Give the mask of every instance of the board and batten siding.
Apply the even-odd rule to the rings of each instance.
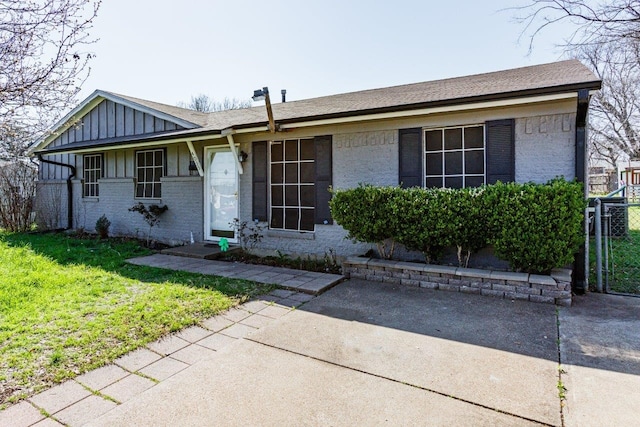
[[[50,143],[48,147],[55,148],[77,142],[95,141],[119,137],[132,136],[184,129],[184,127],[170,121],[159,118],[155,116],[109,100],[103,100],[89,112],[77,121],[77,123],[62,133]],[[39,179],[67,179],[70,169],[43,163],[40,168]],[[50,155],[47,159],[72,165],[76,167],[79,174],[82,163],[82,157],[66,154]]]

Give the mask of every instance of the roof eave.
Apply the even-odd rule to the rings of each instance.
[[[53,125],[51,129],[33,143],[27,151],[27,155],[31,156],[43,151],[39,149],[44,147],[76,123],[79,119],[105,99],[120,103],[122,104],[156,116],[165,120],[168,120],[188,129],[193,129],[199,127],[199,125],[154,109],[121,97],[116,94],[98,89],[96,90],[55,124]]]

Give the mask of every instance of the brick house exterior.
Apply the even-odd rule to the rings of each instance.
[[[257,221],[265,225],[264,238],[257,249],[294,254],[322,255],[329,249],[344,257],[365,252],[369,247],[345,239],[346,232],[330,219],[328,186],[342,190],[365,182],[378,185],[467,186],[500,181],[543,182],[560,175],[585,181],[585,129],[589,91],[600,89],[600,81],[580,62],[573,60],[477,75],[273,104],[275,128],[271,131],[264,106],[210,113],[203,113],[97,90],[59,122],[51,133],[34,143],[30,151],[41,159],[38,186],[38,220],[55,227],[93,229],[98,218],[104,213],[111,222],[111,234],[136,235],[147,231],[141,216],[127,210],[137,202],[169,206],[153,234],[156,239],[173,244],[189,243],[192,234],[196,241],[234,238],[227,225],[234,216],[244,221]]]

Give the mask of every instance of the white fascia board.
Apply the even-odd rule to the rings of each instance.
[[[87,147],[58,151],[51,153],[44,152],[40,154],[44,156],[60,154],[78,154],[94,152],[101,152],[132,148],[143,148],[168,145],[180,143],[185,143],[188,141],[195,142],[205,140],[210,140],[223,138],[223,136],[218,134],[213,135],[208,135],[195,137],[183,136],[178,138],[152,141],[134,142],[107,146]]]
[[[96,90],[55,124],[47,134],[35,142],[27,151],[27,155],[31,156],[36,151],[46,146],[72,126],[76,124],[78,120],[104,100],[110,100],[140,111],[177,124],[188,129],[193,129],[199,126],[187,121],[133,102],[110,93],[100,90]]]
[[[568,93],[502,100],[453,105],[447,106],[398,111],[397,112],[377,113],[372,114],[319,120],[314,120],[284,124],[280,125],[281,129],[292,129],[303,127],[339,124],[355,122],[402,118],[442,113],[448,113],[461,112],[473,110],[494,108],[529,104],[570,99],[577,99],[577,92],[572,93]]]
[[[35,141],[27,151],[27,155],[30,156],[36,151],[44,147],[77,122],[78,119],[83,116],[97,105],[104,99],[101,95],[100,90],[96,90],[77,106],[55,124],[52,127],[49,131],[39,139]]]

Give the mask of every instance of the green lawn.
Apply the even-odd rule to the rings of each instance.
[[[270,287],[243,280],[231,279],[125,264],[125,259],[150,253],[134,242],[79,239],[60,234],[11,234],[0,231],[0,407],[104,364],[167,333],[195,324],[252,296],[269,291]]]
[[[623,237],[614,237],[609,240],[610,254],[609,266],[610,270],[609,275],[609,280],[610,290],[614,292],[636,294],[640,294],[640,206],[630,206],[627,211],[627,221],[628,233]],[[596,287],[595,264],[595,239],[591,237],[590,246],[590,261],[592,266],[589,280],[592,288]],[[603,287],[605,279],[603,276]]]

